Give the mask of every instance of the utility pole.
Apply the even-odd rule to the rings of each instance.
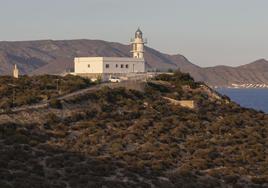
[[[56,79],[57,83],[57,91],[59,95],[59,79]]]
[[[15,87],[13,87],[13,92],[12,103],[12,107],[16,106],[15,105]]]
[[[16,85],[14,84],[7,84],[12,87],[12,107],[16,106],[15,105],[16,89],[15,91],[16,87]]]

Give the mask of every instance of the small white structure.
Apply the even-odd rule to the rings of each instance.
[[[19,71],[16,64],[15,65],[13,71],[13,77],[15,78],[19,78]]]
[[[147,42],[143,40],[143,38],[142,33],[140,29],[138,29],[135,34],[135,38],[131,40],[131,41],[133,48],[131,52],[132,52],[133,56],[132,58],[128,57],[76,57],[74,60],[74,74],[77,75],[83,76],[92,77],[99,75],[103,76],[112,75],[117,75],[115,74],[122,75],[132,73],[144,73],[145,71],[144,48],[144,44]]]

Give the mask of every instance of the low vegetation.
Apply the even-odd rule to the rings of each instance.
[[[112,89],[105,87],[97,91],[75,97],[61,102],[59,107],[59,101],[54,101],[53,108],[43,109],[36,112],[22,112],[11,115],[11,119],[0,125],[0,184],[10,188],[18,185],[26,187],[153,187],[208,187],[268,187],[268,162],[267,155],[268,115],[254,110],[242,108],[238,105],[210,90],[201,83],[195,83],[189,75],[177,72],[172,75],[160,75],[146,85],[144,92],[119,88]],[[172,105],[161,97],[168,96],[175,99],[190,99],[196,101],[198,107],[193,110]],[[24,123],[11,123],[13,117],[24,118]],[[35,118],[26,118],[27,114]]]
[[[34,77],[23,76],[18,79],[8,76],[0,76],[0,109],[6,109],[19,106],[27,105],[43,101],[47,101],[52,98],[64,94],[77,90],[87,87],[91,86],[92,84],[90,80],[75,76],[68,75],[64,77],[59,76],[45,75],[40,76],[32,76]]]

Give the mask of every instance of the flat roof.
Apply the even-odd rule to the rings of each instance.
[[[139,62],[144,61],[144,58],[140,58],[124,57],[76,57],[74,58],[80,61],[92,61],[94,60],[99,61],[103,61],[118,62],[124,61],[125,62],[132,62],[134,61]]]

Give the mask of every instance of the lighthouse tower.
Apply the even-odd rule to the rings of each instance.
[[[148,43],[147,42],[147,41],[143,39],[143,34],[139,27],[138,29],[135,33],[135,38],[131,40],[131,42],[133,46],[133,48],[131,52],[133,54],[133,58],[138,58],[143,59],[144,57],[144,44]]]

